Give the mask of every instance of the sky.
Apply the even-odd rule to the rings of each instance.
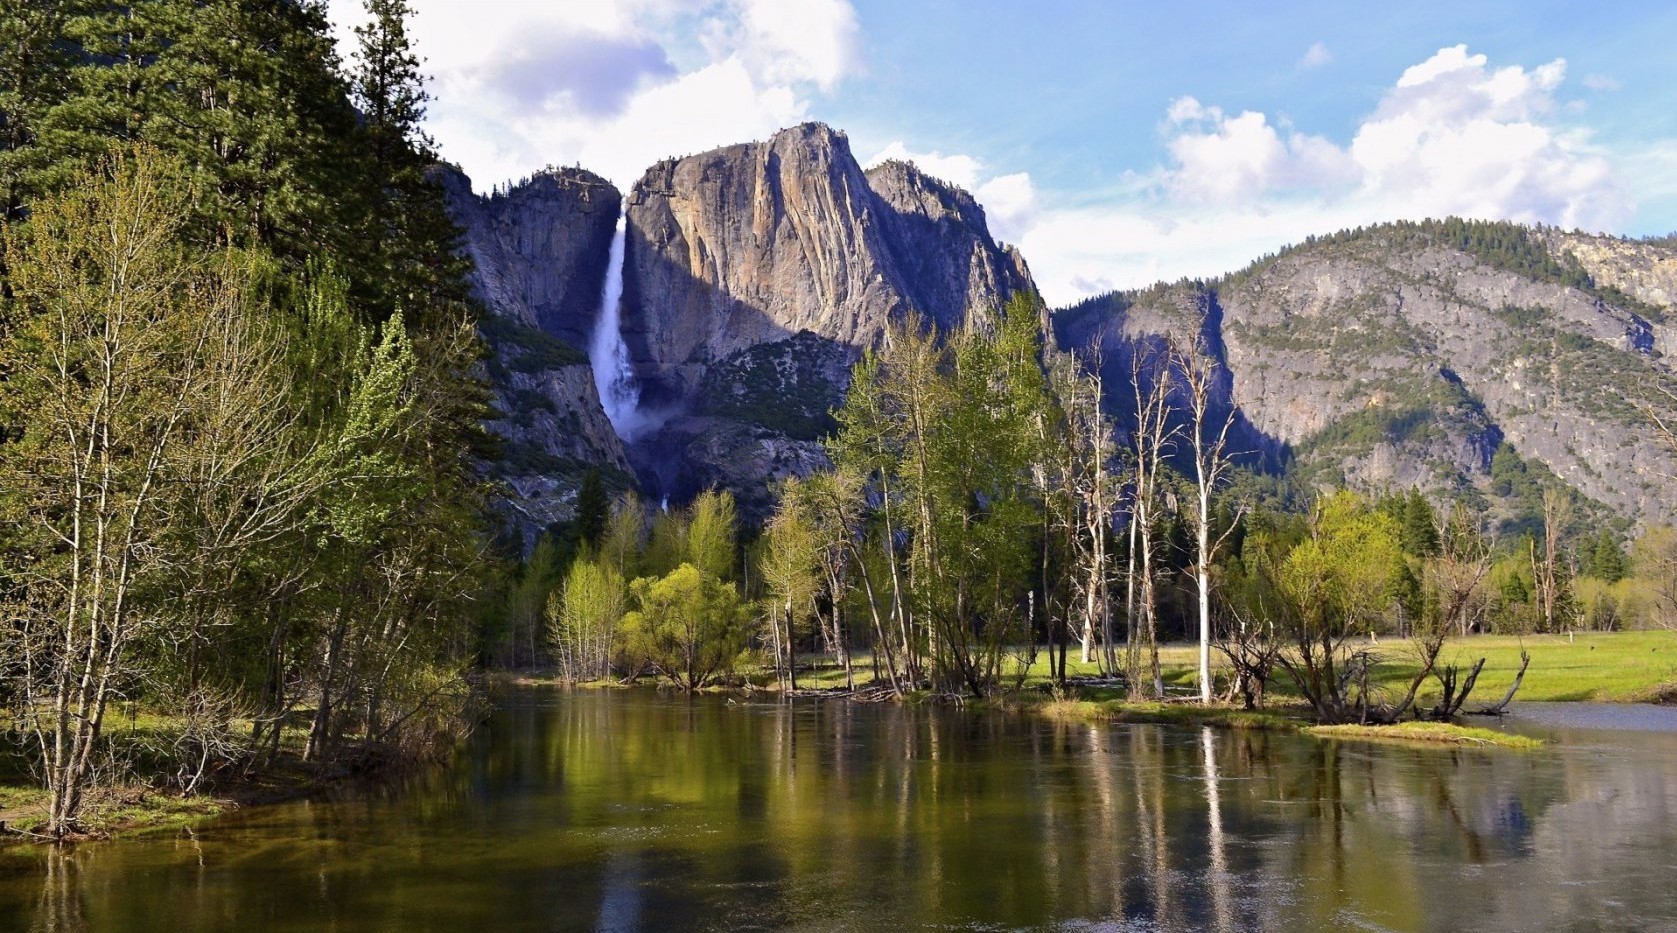
[[[1587,5],[1559,0],[1127,2],[1123,0],[414,0],[410,30],[432,82],[427,127],[443,157],[462,166],[482,192],[550,166],[582,165],[627,191],[652,162],[767,137],[780,128],[815,119],[844,131],[864,165],[895,156],[973,192],[986,209],[992,234],[1021,248],[1049,304],[1178,277],[1213,277],[1308,236],[1386,220],[1461,215],[1639,236],[1677,232],[1677,81],[1672,81],[1677,3],[1632,1]],[[347,58],[362,0],[327,0]]]

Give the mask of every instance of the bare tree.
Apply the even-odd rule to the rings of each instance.
[[[1193,570],[1197,590],[1199,631],[1198,671],[1200,702],[1208,705],[1212,699],[1210,656],[1212,640],[1212,592],[1211,569],[1218,552],[1235,526],[1234,521],[1219,534],[1213,536],[1211,506],[1214,495],[1233,461],[1228,451],[1229,433],[1235,423],[1232,406],[1218,417],[1213,411],[1216,382],[1220,368],[1202,343],[1174,353],[1185,385],[1190,419],[1189,429],[1195,467],[1196,507],[1193,517],[1195,541],[1195,564]]]
[[[1170,400],[1172,369],[1168,355],[1137,349],[1131,359],[1131,380],[1137,423],[1133,437],[1134,465],[1132,486],[1130,587],[1130,605],[1138,599],[1145,632],[1153,696],[1162,696],[1164,691],[1158,656],[1156,574],[1154,566],[1154,537],[1159,501],[1158,485],[1165,460],[1173,448],[1181,428],[1171,425],[1172,406]],[[1126,671],[1131,697],[1140,696],[1142,646],[1132,610]]]
[[[1570,498],[1556,488],[1545,489],[1543,500],[1543,539],[1540,550],[1536,541],[1532,544],[1530,556],[1539,611],[1543,621],[1544,631],[1553,633],[1572,626],[1573,621],[1568,610],[1568,582],[1560,548],[1561,537],[1572,516],[1573,507]]]
[[[1117,670],[1112,621],[1109,565],[1113,513],[1118,488],[1111,468],[1116,446],[1112,421],[1100,410],[1103,389],[1098,360],[1064,359],[1054,372],[1055,392],[1065,420],[1056,480],[1067,499],[1060,518],[1073,560],[1081,660],[1088,664],[1099,645],[1103,669],[1110,674]]]
[[[1459,669],[1453,663],[1439,668],[1439,659],[1452,631],[1465,631],[1484,614],[1488,599],[1484,584],[1492,566],[1493,544],[1474,517],[1459,505],[1438,522],[1440,550],[1423,568],[1423,582],[1429,597],[1415,633],[1416,652],[1420,665],[1401,701],[1380,713],[1380,718],[1395,722],[1409,710],[1423,681],[1436,674],[1444,689],[1442,702],[1429,712],[1432,718],[1444,720],[1454,717],[1471,692],[1486,661],[1480,658],[1458,688]]]

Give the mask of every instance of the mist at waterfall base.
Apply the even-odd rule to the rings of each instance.
[[[621,334],[621,301],[623,290],[623,267],[625,259],[626,218],[619,217],[610,248],[607,273],[602,293],[600,310],[590,343],[589,356],[597,389],[606,414],[614,429],[623,440],[632,442],[657,424],[657,420],[639,409],[640,390],[633,371],[628,348]]]

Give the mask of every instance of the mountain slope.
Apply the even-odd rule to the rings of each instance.
[[[1034,288],[1021,256],[991,239],[982,209],[970,195],[898,162],[863,171],[843,134],[815,122],[781,131],[768,141],[734,146],[654,165],[633,188],[627,210],[624,329],[646,405],[675,412],[660,432],[639,446],[644,473],[662,493],[681,497],[710,484],[735,489],[747,514],[766,510],[773,480],[821,465],[820,447],[806,424],[841,399],[850,361],[882,334],[888,322],[914,310],[945,330],[988,319],[1016,292]],[[789,426],[778,401],[803,414]],[[795,362],[782,342],[796,340]]]
[[[1512,225],[1447,222],[1382,226],[1313,240],[1212,284],[1187,283],[1093,300],[1055,315],[1063,342],[1120,356],[1139,339],[1205,334],[1228,370],[1230,399],[1306,485],[1346,484],[1363,488],[1418,486],[1438,496],[1463,497],[1513,520],[1517,506],[1492,478],[1492,461],[1505,446],[1621,517],[1669,523],[1677,514],[1668,475],[1677,471],[1670,452],[1655,440],[1636,404],[1658,400],[1652,386],[1675,386],[1670,359],[1658,350],[1665,312],[1595,280],[1571,254],[1552,247],[1560,238]]]

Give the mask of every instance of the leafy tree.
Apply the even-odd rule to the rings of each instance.
[[[720,581],[686,562],[662,578],[640,577],[630,585],[631,594],[637,608],[623,616],[622,629],[626,654],[653,664],[661,674],[683,690],[694,691],[730,670],[749,642],[748,615],[733,584]]]
[[[814,610],[822,587],[818,533],[809,519],[800,480],[789,480],[779,506],[767,525],[758,572],[765,594],[761,610],[765,629],[764,641],[771,653],[777,673],[788,688],[795,688],[796,641]]]
[[[6,229],[5,254],[15,301],[15,321],[0,353],[0,413],[18,435],[0,446],[0,506],[7,514],[0,542],[20,572],[16,627],[4,640],[8,666],[20,673],[14,714],[35,746],[51,801],[46,830],[57,837],[76,831],[101,748],[107,703],[144,671],[136,661],[148,640],[160,637],[169,606],[168,578],[177,563],[197,559],[206,530],[180,535],[173,522],[190,511],[192,463],[198,455],[251,456],[251,451],[217,450],[215,407],[225,398],[252,405],[251,385],[261,385],[260,355],[217,356],[238,341],[248,315],[248,266],[233,254],[206,254],[183,248],[177,235],[193,190],[179,165],[144,149],[106,159],[98,173],[64,195],[36,199],[28,227]]]
[[[601,679],[609,673],[614,636],[626,610],[627,592],[623,577],[611,562],[582,556],[573,562],[561,589],[553,593],[547,604],[549,645],[561,678],[572,683]]]
[[[733,494],[727,491],[707,490],[699,495],[686,511],[687,520],[683,559],[711,578],[722,581],[732,580],[736,577],[737,557],[737,517]]]
[[[1278,568],[1276,593],[1288,603],[1283,615],[1290,647],[1277,661],[1322,721],[1343,722],[1360,718],[1367,707],[1366,676],[1371,659],[1367,653],[1346,648],[1352,635],[1373,630],[1376,620],[1391,607],[1402,561],[1399,526],[1388,514],[1372,509],[1354,493],[1342,492],[1324,498],[1313,513],[1309,537],[1292,550]]]

